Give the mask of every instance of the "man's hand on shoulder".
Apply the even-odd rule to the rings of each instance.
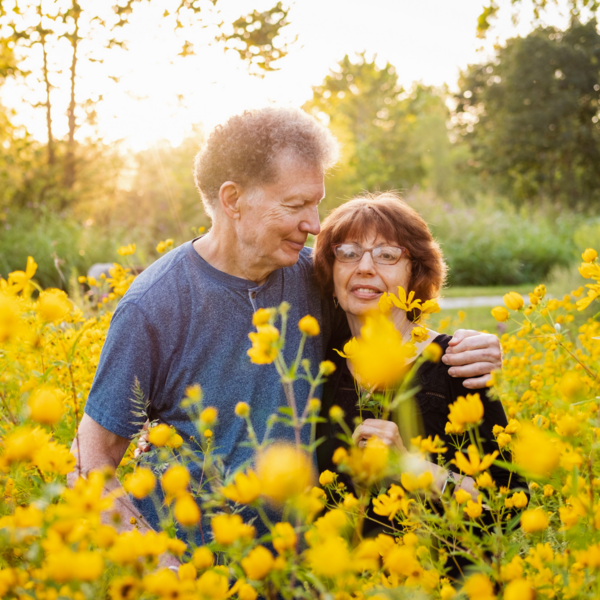
[[[450,366],[449,374],[454,377],[469,378],[464,381],[464,387],[471,389],[484,388],[491,379],[491,372],[502,368],[502,356],[501,347],[498,339],[495,335],[482,333],[472,330],[459,329],[454,334],[442,359],[444,363]]]

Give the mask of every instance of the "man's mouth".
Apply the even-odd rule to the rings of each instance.
[[[300,242],[289,240],[285,240],[286,242],[292,246],[292,248],[298,251],[302,250],[302,249],[304,246],[304,242]]]

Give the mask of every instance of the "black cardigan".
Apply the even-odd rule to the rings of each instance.
[[[484,409],[483,423],[479,427],[479,433],[482,440],[483,449],[487,455],[499,449],[492,432],[494,425],[507,426],[507,419],[501,402],[489,399],[486,388],[472,390],[464,387],[462,378],[454,378],[448,374],[449,367],[440,360],[438,363],[424,362],[417,371],[417,383],[420,388],[415,397],[415,403],[422,426],[422,437],[438,435],[447,448],[444,458],[447,463],[454,457],[456,449],[450,445],[451,440],[449,435],[445,433],[445,426],[448,421],[449,405],[455,402],[459,396],[475,393],[479,393]],[[321,415],[328,421],[317,426],[317,438],[325,437],[324,442],[317,448],[317,455],[319,470],[336,470],[332,460],[333,453],[337,447],[344,445],[335,435],[342,432],[340,426],[330,422],[328,417],[329,409],[336,404],[344,410],[346,423],[351,430],[355,428],[354,419],[360,415],[357,407],[358,397],[353,377],[344,359],[331,349],[327,357],[336,364],[336,369],[323,388]],[[488,470],[498,486],[527,489],[527,485],[523,479],[498,466],[492,465]],[[452,337],[445,335],[438,335],[434,340],[445,352]],[[437,462],[436,457],[428,457],[433,462]],[[453,464],[448,466],[453,470],[457,471]],[[408,446],[410,440],[403,440]]]

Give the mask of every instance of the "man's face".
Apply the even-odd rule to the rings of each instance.
[[[318,205],[325,195],[323,173],[319,168],[311,166],[298,158],[285,154],[278,162],[279,176],[276,181],[244,192],[245,200],[242,204],[237,234],[246,253],[252,253],[253,262],[262,267],[273,270],[295,264],[309,234],[316,235],[320,232]]]

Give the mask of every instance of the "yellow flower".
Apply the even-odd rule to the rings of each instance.
[[[200,420],[204,423],[208,425],[212,425],[217,419],[218,414],[218,410],[213,407],[207,407],[201,412],[200,416]]]
[[[222,492],[225,497],[235,502],[242,504],[249,504],[258,498],[261,492],[260,482],[257,476],[252,470],[248,470],[246,474],[239,472],[234,476],[234,483],[223,488]]]
[[[235,414],[239,417],[246,417],[250,414],[250,409],[249,405],[245,402],[238,402],[236,405],[235,410]]]
[[[191,561],[197,570],[204,570],[209,568],[213,565],[214,561],[214,556],[210,549],[205,546],[201,546],[194,551]]]
[[[320,363],[319,371],[325,376],[329,376],[330,375],[336,370],[336,366],[335,365],[332,361],[326,360]]]
[[[204,437],[208,439],[212,438],[213,437],[213,433],[210,429],[206,429],[203,433]]]
[[[240,562],[245,573],[250,579],[257,580],[261,580],[265,578],[273,568],[274,564],[274,559],[271,553],[263,546],[259,545],[251,550],[247,557],[243,558]]]
[[[527,423],[524,423],[519,432],[517,440],[513,444],[513,451],[515,463],[524,469],[533,476],[543,477],[548,475],[558,466],[560,458],[560,453],[547,432]]]
[[[401,482],[403,487],[409,492],[420,490],[425,490],[429,488],[433,482],[433,477],[430,471],[426,471],[418,475],[411,472],[401,473]]]
[[[582,398],[586,390],[586,386],[582,379],[582,375],[576,371],[568,371],[563,374],[559,386],[561,392],[568,401],[576,401]]]
[[[274,309],[270,308],[267,309],[263,308],[259,308],[253,315],[252,323],[256,328],[262,325],[266,325],[272,317],[273,317],[275,313]]]
[[[228,578],[223,574],[214,570],[208,570],[200,576],[196,584],[201,597],[208,600],[225,600],[229,594],[229,589]],[[179,593],[170,595],[164,594],[160,598],[175,598],[180,597]]]
[[[507,308],[502,307],[498,306],[500,307],[496,307],[491,310],[491,314],[497,321],[502,322],[506,321],[509,317],[509,312],[505,309]]]
[[[159,424],[156,426],[149,429],[148,436],[149,442],[154,445],[159,447],[167,445],[172,438],[175,433],[174,429],[165,424]]]
[[[179,495],[175,503],[174,512],[176,520],[181,524],[185,526],[191,526],[197,524],[200,519],[200,511],[197,504],[191,495],[187,493]]]
[[[554,489],[552,485],[546,484],[545,486],[544,484],[543,491],[544,497],[551,497],[554,493]]]
[[[487,576],[482,573],[477,573],[470,576],[464,583],[463,589],[466,593],[469,600],[494,600],[495,596],[493,592],[493,585]]]
[[[380,479],[384,476],[388,465],[389,455],[389,449],[387,445],[377,437],[375,436],[368,440],[364,449],[352,447],[349,454],[344,448],[338,448],[334,453],[333,459],[335,464],[343,463],[350,472],[354,479],[366,485],[371,485]]]
[[[424,453],[445,453],[447,449],[443,444],[443,442],[436,433],[435,439],[430,436],[424,439],[420,436],[411,439],[411,445],[417,448]]]
[[[253,346],[246,352],[254,364],[269,364],[273,362],[277,356],[278,352],[279,332],[273,325],[265,324],[257,327],[257,332],[248,334]]]
[[[40,423],[51,425],[57,423],[61,418],[63,414],[63,405],[62,398],[63,394],[57,388],[40,388],[31,395],[28,401],[28,405],[31,419]]]
[[[425,327],[414,327],[411,332],[411,340],[416,343],[423,342],[429,338],[429,330]]]
[[[597,251],[593,249],[589,248],[582,253],[582,258],[584,262],[589,263],[593,262],[597,257],[598,255]]]
[[[85,551],[74,552],[66,548],[51,554],[46,559],[45,568],[46,576],[51,580],[61,583],[76,580],[89,582],[97,580],[102,574],[104,569],[104,561],[101,554],[97,552]]]
[[[404,343],[400,334],[391,320],[382,313],[372,313],[365,318],[365,323],[361,329],[361,335],[357,345],[357,350],[350,358],[356,374],[360,381],[367,385],[382,388],[392,387],[400,380],[406,371],[409,359],[413,358],[416,354],[416,348],[413,343]]]
[[[445,584],[441,587],[440,592],[440,596],[441,600],[451,600],[455,597],[457,593],[455,589],[449,584]]]
[[[113,600],[133,600],[139,596],[140,592],[140,583],[138,579],[132,576],[122,576],[116,578],[110,583],[109,592],[109,597]]]
[[[483,417],[484,410],[479,394],[469,394],[465,397],[458,397],[456,401],[449,406],[449,411],[448,419],[455,429],[462,433],[465,425],[474,425],[479,423]]]
[[[520,520],[522,529],[527,533],[533,533],[545,530],[549,524],[549,516],[543,509],[539,508],[524,511]]]
[[[508,434],[503,432],[504,433],[500,433],[497,437],[497,441],[499,448],[503,448],[507,445],[512,441],[512,437]]]
[[[438,363],[443,355],[443,351],[441,347],[436,343],[432,342],[423,350],[422,355],[424,359],[429,361],[433,363]]]
[[[346,541],[342,538],[338,536],[332,536],[327,538],[320,543],[309,549],[306,553],[307,560],[310,568],[316,575],[331,578],[341,575],[350,569],[351,565],[351,556]]]
[[[132,494],[135,498],[140,499],[144,498],[154,490],[156,482],[155,477],[151,470],[143,467],[137,467],[134,473],[130,474],[124,481],[124,486],[125,490]]]
[[[16,271],[9,273],[8,280],[9,292],[12,294],[16,294],[22,291],[24,296],[29,296],[32,288],[30,281],[36,273],[38,265],[34,261],[33,257],[29,256],[28,257],[25,271]]]
[[[353,510],[359,503],[358,499],[351,493],[348,493],[345,497],[343,503],[344,508],[347,510]]]
[[[319,335],[320,331],[319,325],[316,319],[309,315],[307,315],[299,320],[298,326],[300,331],[308,336],[313,337]]]
[[[342,351],[334,349],[338,354],[344,358],[352,359],[352,357],[358,353],[359,348],[359,344],[357,339],[353,337],[345,344]]]
[[[186,492],[190,481],[190,477],[189,473],[185,467],[181,465],[176,465],[171,467],[162,475],[161,482],[164,491],[171,497],[176,497]]]
[[[414,551],[414,546],[405,545],[401,546],[395,545],[384,557],[384,565],[391,573],[401,575],[408,577],[418,575],[422,572],[422,568],[418,561]]]
[[[508,309],[516,311],[523,307],[524,303],[524,299],[519,293],[515,292],[510,292],[502,297],[505,304]]]
[[[471,444],[467,450],[469,459],[461,452],[456,452],[455,459],[449,461],[454,464],[465,474],[471,476],[484,471],[490,466],[498,455],[498,451],[495,451],[491,454],[486,455],[481,461],[478,450],[475,445]]]
[[[14,297],[8,294],[0,292],[0,343],[7,341],[14,337],[18,336],[21,332],[25,330],[20,318],[20,308],[18,300]]]
[[[292,550],[296,547],[297,539],[296,533],[290,523],[284,522],[282,523],[277,523],[272,530],[272,540],[273,546],[278,553],[282,554],[288,550]]]
[[[258,596],[258,592],[249,584],[245,582],[240,584],[237,592],[239,600],[257,600]]]
[[[508,508],[523,508],[527,505],[528,501],[528,497],[525,493],[521,491],[522,492],[517,492],[512,495],[512,497],[505,499],[505,506]]]
[[[478,518],[482,513],[483,508],[482,505],[482,496],[479,494],[477,502],[473,502],[472,500],[468,500],[465,507],[463,509],[466,514],[471,518]]]
[[[304,492],[314,478],[312,462],[308,456],[291,445],[283,443],[275,443],[259,453],[256,462],[256,471],[263,493],[274,501],[281,503]]]
[[[42,292],[39,297],[38,301],[35,306],[36,311],[44,321],[51,322],[56,322],[64,319],[69,313],[71,309],[71,304],[65,292],[61,290],[51,288]]]
[[[454,497],[456,501],[459,505],[464,503],[471,499],[471,494],[461,488],[461,489],[456,490]]]
[[[483,474],[476,478],[477,488],[487,488],[492,489],[496,487],[495,481],[492,478],[488,471],[483,473]]]
[[[336,474],[328,470],[324,470],[321,474],[319,478],[319,484],[322,486],[326,486],[331,484],[335,481],[336,477]]]
[[[321,402],[319,399],[315,398],[311,398],[308,402],[308,412],[311,413],[316,413],[320,410],[321,406]]]
[[[253,537],[255,532],[253,527],[244,523],[241,516],[237,514],[232,515],[223,514],[215,516],[211,520],[211,527],[213,531],[215,541],[222,545],[231,545],[240,538],[249,539]]]
[[[126,256],[134,254],[136,250],[136,244],[130,244],[125,246],[121,246],[117,251],[118,254],[122,256]]]

